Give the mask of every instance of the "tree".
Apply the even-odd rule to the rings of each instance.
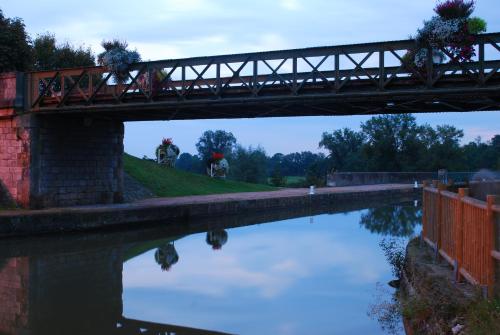
[[[0,11],[0,72],[17,71],[25,71],[29,70],[32,62],[31,40],[26,32],[24,22],[18,18],[5,18],[1,9]]]
[[[226,159],[230,160],[233,150],[236,144],[236,139],[231,132],[227,132],[223,130],[219,130],[213,131],[209,130],[204,132],[196,144],[197,149],[200,157],[205,163],[208,163],[211,157],[214,152],[223,153]]]
[[[353,131],[347,128],[336,130],[331,133],[323,132],[321,141],[319,143],[319,147],[327,149],[329,152],[329,159],[333,168],[342,171],[358,171],[363,168],[362,148],[365,141],[365,136],[361,133]]]
[[[462,150],[464,159],[465,169],[472,171],[478,170],[483,168],[495,170],[500,168],[500,135],[495,135],[489,142],[485,143],[479,138],[463,146]]]
[[[371,209],[367,212],[362,214],[360,224],[371,232],[387,236],[387,235],[397,237],[405,237],[413,235],[415,228],[419,225],[422,220],[422,213],[420,209],[412,206],[408,206],[398,205],[399,206],[382,207]],[[399,224],[394,224],[396,222]]]
[[[297,152],[284,155],[280,157],[276,157],[276,159],[281,158],[280,163],[281,172],[286,176],[305,176],[308,169],[311,165],[319,159],[325,158],[320,155],[308,151],[302,152]]]
[[[319,159],[314,162],[308,166],[306,173],[306,185],[313,185],[318,187],[326,185],[326,180],[327,166],[324,157]]]
[[[270,175],[270,184],[277,187],[281,187],[285,186],[287,182],[286,177],[283,176],[279,165],[276,165],[272,171]]]
[[[260,147],[254,148],[250,147],[247,149],[241,146],[237,146],[234,153],[234,159],[230,168],[230,175],[232,179],[252,183],[267,183],[267,157],[264,149]]]
[[[425,163],[425,169],[434,171],[442,168],[450,170],[459,170],[463,167],[462,160],[462,150],[460,147],[460,141],[464,135],[463,131],[456,128],[457,127],[447,125],[436,126],[436,130],[433,129],[432,142],[427,145],[428,149],[427,154],[423,156]]]
[[[34,56],[35,60],[34,67],[37,70],[49,70],[63,68],[87,66],[95,66],[95,57],[90,48],[84,48],[82,45],[77,48],[68,43],[65,43],[58,45],[54,35],[46,32],[45,34],[37,36],[33,44]]]
[[[195,173],[204,174],[205,174],[205,166],[200,158],[196,155],[192,155],[188,153],[182,153],[178,158],[176,162],[176,168],[182,170]]]
[[[420,152],[421,144],[419,140],[419,130],[417,126],[415,118],[409,114],[402,114],[398,115],[385,115],[374,117],[362,124],[361,127],[366,136],[367,141],[363,149],[364,154],[367,159],[367,168],[376,171],[406,171],[415,169],[414,163]]]

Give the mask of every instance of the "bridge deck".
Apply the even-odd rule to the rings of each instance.
[[[415,46],[414,41],[410,40],[228,55],[147,62],[134,64],[123,76],[120,84],[115,79],[116,75],[101,67],[93,67],[28,73],[25,111],[48,114],[61,113],[91,114],[124,120],[189,119],[322,115],[341,115],[385,113],[500,110],[500,33],[477,35],[475,43],[476,55],[471,62],[463,63],[452,60],[440,65],[428,63],[425,69],[416,68],[412,61],[405,61],[404,55]]]

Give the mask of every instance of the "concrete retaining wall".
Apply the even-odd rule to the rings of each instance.
[[[437,173],[429,172],[339,172],[327,176],[327,186],[337,187],[363,185],[383,184],[396,183],[413,184],[415,180],[421,183],[425,180],[437,179]]]
[[[363,185],[386,184],[395,183],[412,184],[416,181],[421,184],[424,180],[438,180],[438,172],[338,172],[327,175],[327,185],[332,187],[337,186],[337,187]],[[465,182],[470,180],[474,174],[473,172],[448,172],[447,177],[457,182]]]
[[[182,222],[184,223],[204,218],[211,218],[215,220],[223,216],[254,214],[281,209],[291,210],[295,208],[304,209],[313,213],[315,208],[326,208],[363,202],[368,208],[370,203],[390,199],[395,200],[402,199],[407,200],[421,197],[422,191],[411,187],[387,188],[380,187],[373,190],[364,190],[345,192],[325,192],[311,196],[307,194],[308,190],[300,190],[302,195],[286,196],[277,195],[272,198],[267,191],[266,197],[257,192],[250,197],[237,194],[218,200],[214,200],[209,196],[201,197],[197,200],[182,201],[182,198],[174,199],[169,204],[169,199],[118,205],[64,208],[33,211],[12,211],[0,213],[0,236],[32,235],[46,233],[118,228],[133,225],[141,226],[145,223],[161,222],[171,224]]]

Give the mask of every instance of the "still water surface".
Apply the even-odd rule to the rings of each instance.
[[[0,334],[18,333],[29,328],[33,334],[62,334],[66,333],[121,334],[120,328],[140,335],[140,329],[175,330],[177,334],[215,334],[208,331],[236,334],[387,334],[373,315],[374,306],[391,299],[394,290],[386,284],[393,279],[390,267],[379,244],[382,239],[392,236],[404,239],[417,232],[421,211],[413,202],[345,213],[316,215],[235,228],[213,227],[207,232],[173,236],[163,232],[149,233],[147,240],[134,241],[115,233],[108,236],[82,237],[69,242],[63,239],[32,243],[28,240],[19,240],[15,247],[0,249],[0,297],[4,297],[0,306]],[[400,319],[396,317],[396,334],[402,333]],[[1,278],[11,279],[12,289]],[[194,331],[183,327],[194,328],[207,331]]]

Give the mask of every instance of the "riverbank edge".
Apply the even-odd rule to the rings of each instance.
[[[466,320],[465,315],[470,307],[482,300],[482,294],[478,289],[465,282],[455,284],[453,270],[443,259],[436,258],[431,248],[417,237],[409,242],[406,249],[405,264],[401,284],[400,301],[406,333],[407,335],[420,334],[455,334],[452,329],[454,328],[457,334],[464,334]]]
[[[130,225],[137,226],[151,222],[169,224],[201,218],[229,215],[245,215],[245,213],[252,213],[299,207],[312,209],[356,201],[372,201],[378,198],[391,198],[396,199],[410,196],[421,197],[421,188],[415,188],[411,185],[372,185],[361,187],[331,188],[318,189],[314,195],[309,195],[307,189],[287,189],[269,192],[238,193],[207,196],[198,196],[171,198],[157,198],[125,204],[86,206],[48,209],[40,210],[20,210],[0,212],[0,237],[35,235],[42,234],[92,230],[125,228]]]

